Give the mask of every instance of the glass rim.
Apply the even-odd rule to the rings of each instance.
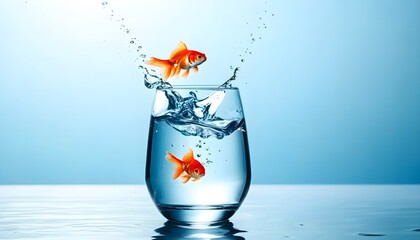
[[[172,90],[173,89],[177,89],[182,90],[182,89],[189,90],[239,90],[239,88],[237,87],[227,86],[213,85],[172,85]],[[171,88],[164,88],[167,89],[171,89]]]

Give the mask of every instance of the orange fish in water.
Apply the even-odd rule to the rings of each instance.
[[[178,46],[170,55],[170,59],[165,60],[152,57],[145,63],[147,64],[162,68],[162,77],[165,82],[169,78],[174,76],[178,77],[182,68],[184,71],[181,77],[186,78],[188,75],[191,68],[193,71],[198,72],[198,66],[207,60],[206,55],[197,51],[192,50],[188,50],[186,44],[181,41]]]
[[[205,170],[202,164],[194,158],[193,150],[189,148],[189,152],[184,156],[182,160],[179,159],[169,152],[167,152],[167,160],[175,164],[175,171],[173,177],[174,180],[178,178],[183,173],[182,177],[184,178],[183,183],[184,183],[188,182],[190,178],[193,178],[193,182],[198,180],[205,175]]]

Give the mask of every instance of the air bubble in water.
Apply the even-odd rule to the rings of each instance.
[[[134,41],[132,40],[131,39],[130,44],[134,44]]]

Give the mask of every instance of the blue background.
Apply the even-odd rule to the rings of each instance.
[[[104,6],[98,1],[0,1],[0,184],[144,183],[144,170],[149,118],[154,91],[144,88],[142,74],[137,68],[139,53],[165,58],[182,39],[190,48],[206,53],[208,61],[201,66],[199,73],[173,83],[202,84],[220,84],[232,75],[231,67],[241,66],[236,86],[240,88],[246,116],[250,141],[254,183],[420,183],[420,1],[351,0],[335,1],[199,1],[110,1]],[[143,46],[140,53],[136,51],[138,46]]]

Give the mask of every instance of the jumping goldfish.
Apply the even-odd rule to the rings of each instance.
[[[193,182],[194,181],[198,180],[205,175],[205,170],[202,164],[194,158],[193,150],[189,148],[189,152],[184,156],[182,160],[179,159],[169,152],[167,152],[167,160],[175,164],[175,171],[173,177],[174,180],[178,178],[182,173],[185,173],[181,176],[185,179],[183,181],[184,184],[189,181],[190,178],[193,178]]]
[[[186,78],[188,75],[191,68],[194,72],[198,72],[198,65],[206,61],[206,55],[197,51],[193,50],[188,50],[186,44],[181,41],[175,50],[170,54],[169,59],[163,60],[165,59],[160,59],[153,57],[145,63],[147,64],[162,68],[162,77],[165,82],[169,78],[174,76],[178,77],[182,68],[184,71],[181,77]]]

